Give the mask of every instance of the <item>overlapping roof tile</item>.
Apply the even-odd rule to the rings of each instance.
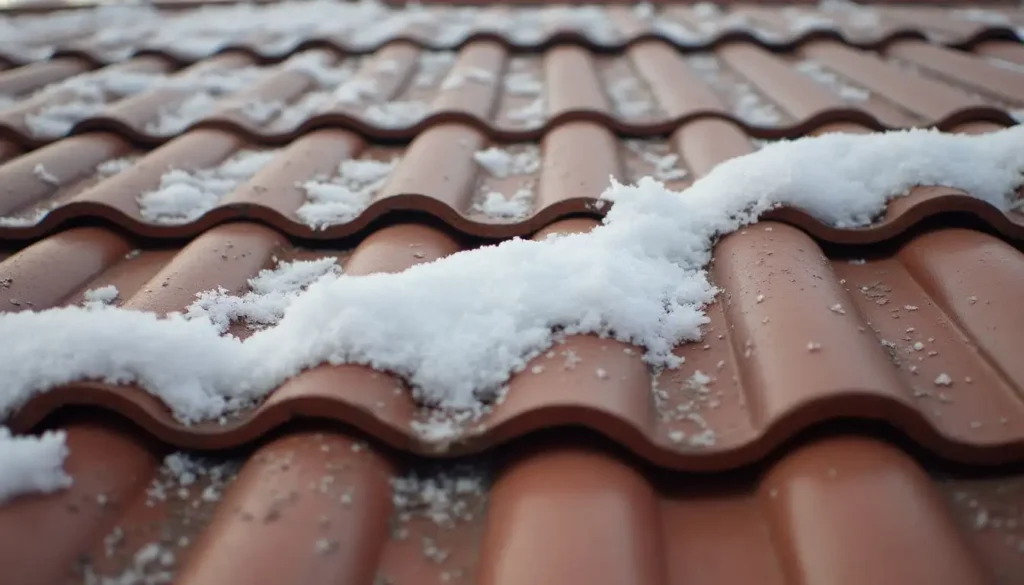
[[[527,583],[555,579],[568,583],[721,584],[755,581],[776,584],[800,583],[923,582],[938,584],[1016,584],[1024,567],[1021,509],[1024,485],[1019,475],[995,477],[937,470],[874,438],[834,437],[803,444],[755,470],[708,477],[662,473],[646,468],[587,437],[537,438],[483,458],[438,467],[410,461],[343,432],[313,428],[274,437],[251,451],[204,457],[162,451],[141,441],[133,429],[95,419],[66,422],[72,452],[68,465],[79,481],[67,491],[40,499],[19,501],[0,509],[0,527],[7,578],[18,584],[133,582],[220,583],[231,579],[257,583]]]
[[[0,504],[0,559],[5,583],[447,583],[854,583],[1017,584],[1024,574],[1024,369],[1017,355],[1023,343],[1024,217],[952,188],[926,185],[897,200],[870,226],[838,229],[797,208],[780,207],[716,243],[708,277],[719,290],[701,340],[674,349],[686,366],[666,371],[644,363],[643,348],[596,336],[569,335],[514,374],[503,394],[487,397],[471,416],[457,416],[422,400],[400,377],[359,365],[320,365],[290,378],[260,402],[217,420],[185,424],[157,397],[134,385],[77,381],[33,396],[1,422],[17,433],[66,430],[70,488]],[[49,14],[22,2],[0,16],[0,61],[0,314],[104,303],[163,315],[191,310],[210,290],[240,298],[257,292],[261,275],[303,261],[354,276],[397,272],[511,237],[534,238],[593,230],[610,209],[600,196],[612,178],[628,184],[648,175],[680,190],[727,161],[784,138],[918,127],[981,135],[1015,124],[1024,109],[1024,11],[1013,5],[974,7],[806,5],[539,7],[513,5],[392,7],[377,3],[274,3],[221,6],[158,2],[142,7],[89,7]],[[223,334],[246,339],[260,322],[225,321]]]

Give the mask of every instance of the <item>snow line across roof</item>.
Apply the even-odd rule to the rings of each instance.
[[[684,468],[718,468],[747,462],[809,422],[850,414],[888,420],[947,456],[1002,462],[1020,451],[1022,408],[1013,358],[1002,362],[1009,330],[987,326],[985,314],[1009,323],[1010,312],[971,307],[1013,290],[1021,255],[987,236],[956,229],[917,239],[877,265],[863,260],[829,266],[805,234],[781,224],[748,225],[779,205],[794,207],[840,230],[867,225],[917,184],[957,188],[1004,212],[1018,205],[1016,192],[1024,181],[1021,126],[975,136],[919,131],[864,135],[836,134],[776,144],[723,163],[679,193],[647,176],[628,188],[613,181],[602,198],[616,202],[600,227],[570,222],[533,237],[460,253],[452,238],[427,226],[401,226],[379,231],[362,243],[384,248],[351,256],[339,270],[336,256],[301,258],[272,230],[251,224],[230,224],[208,231],[179,253],[163,251],[143,261],[123,237],[91,227],[68,231],[14,254],[0,266],[13,311],[0,315],[0,336],[23,340],[0,355],[5,384],[0,406],[22,430],[61,403],[100,403],[130,415],[170,441],[189,446],[226,446],[248,441],[296,413],[340,418],[417,452],[458,453],[552,424],[589,424],[662,464]],[[924,396],[949,403],[951,388],[991,388],[960,397],[978,404],[949,417],[918,403]],[[996,369],[977,359],[939,358],[949,343],[983,346]],[[535,166],[485,154],[483,163],[497,175]],[[746,417],[715,427],[727,390]],[[943,245],[954,255],[976,249],[986,261],[943,262]],[[790,277],[760,284],[749,262]],[[694,365],[711,353],[713,334],[725,351],[713,365]],[[718,236],[724,236],[712,274],[704,273]],[[19,442],[37,449],[41,443],[18,438],[3,443],[16,451]],[[775,303],[784,314],[773,316],[755,317]],[[413,388],[411,395],[400,382],[380,372],[395,372]],[[932,241],[928,256],[914,251],[920,241]],[[808,326],[796,326],[785,315],[802,314]],[[360,177],[373,182],[375,170],[360,168]],[[901,290],[884,283],[905,274]],[[1005,278],[975,292],[970,285]],[[591,386],[585,394],[552,392]],[[961,282],[965,270],[978,270],[980,275]],[[82,380],[139,386],[119,388]],[[736,237],[744,245],[724,253]],[[822,318],[808,319],[816,305]]]
[[[377,2],[304,1],[205,6],[166,11],[151,5],[112,5],[40,14],[0,16],[0,29],[6,34],[0,44],[0,60],[20,64],[53,56],[77,56],[95,63],[114,63],[139,54],[160,54],[184,64],[230,49],[239,49],[262,59],[278,59],[301,48],[330,47],[345,53],[370,53],[393,41],[405,41],[430,49],[454,49],[476,41],[489,40],[514,50],[539,50],[570,41],[597,51],[617,51],[643,40],[661,39],[686,50],[706,49],[738,39],[773,49],[791,48],[811,38],[830,38],[864,48],[879,48],[896,39],[929,39],[948,46],[967,46],[985,39],[1017,40],[1023,23],[1019,5],[966,8],[927,6],[860,6],[841,2],[812,7],[739,6],[722,8],[706,2],[693,6],[567,6],[523,7],[496,5],[482,7],[417,5],[393,9]]]
[[[559,127],[579,121],[595,122],[624,137],[653,137],[671,133],[692,120],[713,117],[731,120],[759,139],[794,138],[836,122],[852,122],[875,130],[927,126],[949,129],[972,120],[1011,125],[1024,109],[1024,49],[1019,41],[985,40],[966,51],[915,39],[903,39],[876,51],[858,49],[833,40],[812,40],[781,54],[748,42],[726,44],[709,51],[682,53],[660,39],[637,43],[620,53],[598,54],[576,45],[561,45],[530,54],[511,53],[495,41],[473,41],[457,51],[425,51],[403,42],[390,43],[368,56],[344,56],[322,48],[301,52],[280,63],[266,64],[240,52],[225,52],[180,70],[164,57],[147,54],[92,71],[85,61],[67,56],[0,71],[0,140],[27,147],[43,145],[70,134],[109,131],[141,147],[164,144],[194,128],[223,129],[256,144],[281,146],[316,128],[345,128],[366,139],[406,143],[432,127],[455,123],[472,127],[490,140],[504,142],[540,139]]]

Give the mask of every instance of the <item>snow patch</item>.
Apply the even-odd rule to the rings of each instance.
[[[296,212],[301,220],[314,229],[322,230],[332,225],[345,223],[354,219],[371,203],[374,197],[384,185],[400,159],[396,157],[388,162],[373,160],[345,160],[339,166],[337,176],[330,178],[325,177],[303,183],[299,186],[306,191],[307,200]]]
[[[261,151],[242,150],[215,167],[193,171],[174,169],[162,174],[158,189],[139,195],[140,213],[146,220],[163,225],[179,225],[194,221],[216,206],[219,201],[241,184],[254,176],[276,156],[276,150]]]
[[[83,295],[83,302],[87,304],[91,304],[108,305],[114,303],[117,299],[119,295],[118,289],[113,285],[106,286],[88,290]]]
[[[538,241],[516,239],[413,266],[402,272],[357,276],[326,274],[293,298],[277,325],[255,333],[244,341],[224,335],[212,321],[107,307],[72,307],[0,314],[0,338],[21,340],[0,353],[0,368],[5,382],[0,392],[0,417],[6,416],[36,394],[75,380],[94,379],[114,383],[133,383],[163,400],[177,419],[185,423],[221,418],[259,400],[285,380],[321,363],[366,365],[404,377],[419,401],[447,413],[479,409],[481,401],[499,396],[513,372],[526,370],[527,361],[551,348],[558,335],[596,333],[644,348],[644,360],[654,368],[673,369],[682,363],[672,348],[701,338],[701,327],[708,322],[703,309],[718,294],[706,271],[716,239],[755,221],[762,213],[783,205],[801,209],[828,225],[846,229],[870,225],[884,212],[887,203],[920,184],[957,188],[1004,211],[1010,208],[1024,179],[1024,126],[981,135],[960,135],[918,130],[862,135],[833,134],[773,143],[756,152],[724,162],[680,193],[649,177],[632,186],[612,182],[601,198],[614,202],[602,225],[588,233],[557,236]],[[0,445],[6,457],[22,457],[22,439],[5,438]],[[715,441],[714,431],[704,428],[690,439],[697,446]],[[5,482],[23,482],[22,477],[5,474]]]
[[[3,471],[0,475],[0,505],[20,495],[38,493],[51,493],[65,488],[71,485],[73,480],[63,469],[64,461],[68,454],[68,449],[65,442],[66,437],[64,431],[49,431],[39,436],[13,436],[6,427],[0,425],[0,467]]]

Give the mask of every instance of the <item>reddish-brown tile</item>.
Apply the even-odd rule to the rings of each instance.
[[[199,456],[193,453],[158,453],[138,441],[136,430],[86,419],[68,424],[76,484],[69,492],[18,499],[0,511],[6,573],[16,584],[91,582],[216,583],[243,575],[247,582],[263,584],[352,582],[509,584],[542,582],[593,583],[710,584],[755,581],[775,585],[814,583],[911,582],[1010,585],[1019,581],[1022,568],[1021,477],[1010,470],[979,475],[920,464],[897,448],[874,438],[838,437],[812,439],[752,470],[703,477],[655,471],[617,455],[591,437],[542,435],[479,459],[427,466],[398,457],[337,430],[294,429],[248,452]]]
[[[580,120],[594,121],[634,137],[664,135],[696,116],[725,115],[766,137],[792,137],[836,121],[854,121],[874,128],[937,125],[944,128],[972,119],[1009,123],[1021,108],[1019,68],[1000,67],[984,51],[1010,55],[1009,64],[1020,59],[1007,40],[1012,24],[984,23],[923,9],[873,10],[862,13],[781,10],[745,7],[723,12],[704,5],[694,8],[666,7],[656,20],[643,10],[536,11],[436,13],[424,8],[421,18],[374,38],[373,50],[354,55],[323,39],[300,41],[274,32],[254,33],[252,43],[285,44],[289,51],[265,55],[243,42],[172,72],[181,59],[156,51],[91,72],[81,52],[0,72],[0,134],[31,148],[71,133],[112,131],[135,143],[160,144],[192,127],[227,129],[252,142],[282,144],[313,128],[343,128],[372,139],[409,140],[431,126],[456,122],[473,126],[494,141],[536,140],[556,126]],[[404,34],[412,30],[454,30],[464,41],[436,48]],[[846,27],[886,31],[886,42],[859,43]],[[520,52],[493,28],[508,27],[510,38],[530,39],[531,52]],[[897,23],[919,13],[927,35]],[[102,97],[84,95],[82,87],[99,79],[106,90]],[[148,81],[125,82],[122,71],[148,71]],[[616,44],[615,53],[596,53],[592,42]],[[220,86],[210,80],[217,75],[225,77]],[[972,39],[954,44],[949,36]],[[275,64],[255,65],[270,58]]]

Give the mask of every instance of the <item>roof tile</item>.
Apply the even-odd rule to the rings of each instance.
[[[535,359],[472,419],[453,419],[416,399],[399,378],[361,366],[318,366],[288,380],[257,406],[222,420],[183,426],[158,399],[137,388],[81,381],[35,397],[3,422],[17,431],[66,430],[71,488],[0,505],[0,565],[10,583],[380,583],[804,583],[1019,583],[1024,572],[1024,481],[1018,476],[1024,435],[1024,370],[1017,358],[1024,334],[1020,211],[1003,213],[953,188],[920,186],[865,229],[835,229],[796,209],[782,208],[716,244],[709,273],[721,293],[708,309],[703,341],[676,348],[686,365],[672,372],[649,368],[637,347],[592,336],[571,336]],[[598,197],[611,177],[628,183],[650,174],[677,189],[765,143],[813,134],[927,126],[965,133],[989,132],[1013,123],[1024,105],[1023,12],[1010,7],[695,5],[387,9],[369,4],[262,5],[196,9],[185,1],[35,15],[24,1],[0,12],[0,26],[21,35],[0,46],[0,313],[82,304],[88,291],[114,284],[120,307],[166,313],[185,310],[203,290],[245,294],[257,272],[282,262],[328,258],[353,276],[401,270],[509,237],[539,238],[594,229],[607,209]],[[187,173],[214,177],[217,185],[189,208],[160,191]],[[332,201],[333,190],[358,191],[361,200]],[[226,333],[244,338],[253,330],[235,322]]]

